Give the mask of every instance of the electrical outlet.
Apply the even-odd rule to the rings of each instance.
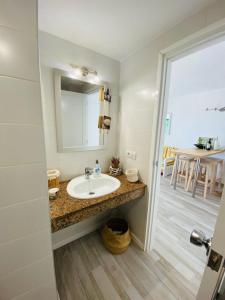
[[[131,159],[136,160],[136,152],[135,151],[127,150],[126,154],[127,152],[127,157]]]

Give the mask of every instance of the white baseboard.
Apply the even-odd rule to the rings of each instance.
[[[145,248],[143,243],[132,231],[131,233],[132,241],[140,248],[144,251],[144,247]]]
[[[56,249],[61,247],[80,238],[90,233],[95,231],[100,228],[105,223],[102,221],[95,224],[91,224],[91,226],[87,226],[86,228],[81,231],[78,232],[73,235],[72,235],[65,239],[60,241],[54,244],[53,242],[53,250],[57,250]]]

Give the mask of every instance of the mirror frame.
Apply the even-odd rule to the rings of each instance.
[[[62,76],[69,77],[68,72],[57,69],[54,69],[54,88],[55,96],[54,94],[55,104],[55,117],[56,127],[57,147],[57,151],[60,153],[67,153],[81,151],[89,151],[105,149],[107,144],[107,138],[108,134],[102,133],[102,145],[96,146],[88,146],[68,147],[64,147],[63,144],[62,129],[61,108],[61,78]],[[99,84],[99,86],[107,84],[105,83],[101,81]]]

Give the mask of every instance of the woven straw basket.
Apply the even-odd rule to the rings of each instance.
[[[105,248],[114,254],[120,254],[127,250],[131,241],[131,237],[129,229],[128,224],[124,219],[117,218],[113,218],[108,221],[105,225],[102,231],[102,238]]]

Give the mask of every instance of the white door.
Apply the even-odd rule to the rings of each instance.
[[[225,189],[222,196],[221,204],[217,220],[213,238],[212,242],[211,253],[209,253],[209,258],[208,265],[210,262],[213,264],[213,268],[219,267],[218,271],[213,270],[207,265],[204,272],[200,287],[197,298],[197,300],[208,300],[215,299],[217,287],[221,281],[224,269],[225,245]],[[219,256],[213,254],[212,250],[222,256],[221,263]]]

